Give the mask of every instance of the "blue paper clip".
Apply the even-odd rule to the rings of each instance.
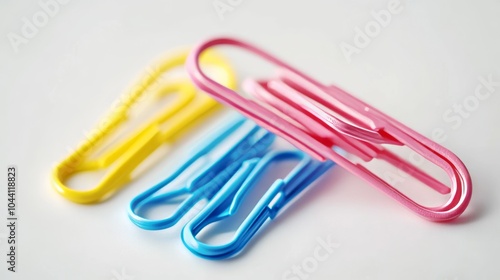
[[[268,219],[273,219],[282,208],[310,184],[319,177],[327,170],[335,164],[331,161],[321,162],[312,159],[301,151],[284,151],[280,152],[270,152],[262,158],[256,158],[245,161],[234,175],[198,214],[182,228],[182,240],[186,247],[195,254],[201,257],[209,259],[222,259],[230,257],[242,250],[251,238]],[[230,241],[221,245],[210,245],[202,242],[195,237],[209,224],[231,217],[236,214],[246,196],[259,179],[267,166],[274,162],[285,160],[300,160],[296,167],[283,179],[276,180],[241,224]]]
[[[262,156],[275,139],[274,135],[238,115],[227,125],[213,133],[211,137],[191,153],[180,167],[164,180],[134,198],[129,205],[128,214],[131,221],[141,228],[149,230],[161,230],[172,226],[178,222],[195,204],[204,199],[210,200],[213,196],[234,174],[245,160]],[[144,210],[149,210],[160,205],[177,203],[183,196],[187,196],[169,217],[155,220],[143,216]],[[207,160],[203,167],[195,171],[193,175],[189,180],[166,192],[157,195],[164,187],[170,187],[176,183],[176,179],[201,158]],[[223,149],[224,153],[216,158],[211,158],[211,154],[216,148]],[[222,143],[237,131],[242,133],[236,134],[234,144]]]

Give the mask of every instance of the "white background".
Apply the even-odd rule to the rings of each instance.
[[[25,279],[282,279],[287,270],[311,258],[320,238],[329,237],[340,245],[305,276],[309,279],[496,279],[499,275],[500,227],[498,160],[499,156],[500,86],[485,100],[458,125],[443,119],[443,114],[473,95],[481,76],[500,81],[499,1],[401,1],[402,11],[392,16],[391,22],[348,62],[339,46],[343,41],[352,45],[356,27],[363,29],[373,18],[370,12],[385,9],[389,1],[232,1],[235,8],[219,16],[211,1],[71,1],[65,5],[25,44],[19,45],[17,53],[9,40],[8,33],[22,34],[23,16],[31,21],[34,14],[42,10],[37,1],[3,1],[0,5],[0,124],[1,168],[14,163],[19,168],[18,213],[18,273],[7,272],[5,261],[7,227],[0,226],[1,279]],[[207,261],[194,256],[184,248],[179,237],[180,227],[160,232],[145,232],[130,223],[126,215],[126,206],[134,195],[166,176],[168,161],[130,184],[109,201],[89,206],[73,204],[64,199],[49,186],[52,167],[77,145],[144,68],[166,51],[179,46],[187,46],[214,35],[234,35],[257,43],[324,82],[336,84],[429,137],[436,128],[443,128],[448,138],[442,143],[462,159],[470,171],[474,185],[473,199],[467,211],[453,223],[441,224],[424,220],[341,168],[335,168],[255,239],[242,255],[228,261]],[[235,65],[241,73],[255,68],[252,60]],[[6,213],[6,186],[2,183],[1,212]]]

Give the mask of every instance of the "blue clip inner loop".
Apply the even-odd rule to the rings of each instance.
[[[168,177],[154,186],[135,197],[131,202],[128,209],[128,216],[132,222],[143,229],[152,230],[160,230],[173,226],[197,203],[203,199],[210,200],[214,195],[234,174],[245,160],[262,156],[274,141],[275,136],[242,117],[238,116],[226,126],[217,130],[202,144],[195,149],[183,164]],[[186,196],[171,216],[155,220],[144,217],[141,211],[148,210],[163,204],[170,204],[185,196]],[[160,194],[154,195],[164,188],[174,183],[177,178],[196,162],[203,158],[208,158],[208,163],[204,164],[204,168],[197,170],[192,178],[185,183],[178,187]],[[228,149],[218,159],[211,159],[210,154],[215,148]],[[238,130],[244,131],[238,135],[234,144],[220,144]]]
[[[227,258],[239,252],[248,242],[251,238],[268,219],[273,219],[282,208],[321,175],[334,165],[333,161],[320,162],[312,159],[301,151],[283,151],[279,152],[270,152],[260,159],[256,158],[245,161],[234,175],[198,214],[182,228],[182,240],[186,247],[196,255],[209,259],[222,259]],[[236,214],[245,197],[257,182],[266,169],[271,163],[285,160],[300,160],[296,167],[283,179],[276,180],[237,229],[231,241],[221,245],[210,245],[202,242],[195,237],[209,224],[231,217]]]

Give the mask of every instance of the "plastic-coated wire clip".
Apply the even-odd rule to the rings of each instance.
[[[188,79],[178,80],[163,78],[164,74],[183,65],[190,50],[186,50],[169,56],[150,69],[133,89],[118,101],[120,106],[115,107],[99,126],[86,139],[78,148],[55,167],[52,174],[52,183],[55,189],[64,197],[74,202],[81,203],[95,203],[103,201],[132,179],[132,173],[141,162],[160,146],[167,143],[174,143],[185,132],[206,117],[208,113],[220,107],[218,103],[207,95],[197,90]],[[122,139],[115,145],[109,145],[113,138],[120,134],[120,129],[126,128],[131,114],[131,110],[136,107],[147,93],[154,90],[157,98],[175,95],[175,99],[164,109],[150,121],[144,124],[137,130],[125,135],[129,138]],[[109,169],[103,179],[95,186],[86,190],[78,190],[70,188],[66,184],[71,177],[81,172],[102,170]],[[222,83],[231,88],[235,87],[235,78],[229,64],[222,58],[212,53],[208,53],[202,57],[203,63],[220,69],[219,73],[223,73],[222,77],[217,77]]]
[[[234,174],[245,160],[263,156],[276,137],[275,136],[242,117],[237,117],[223,127],[217,130],[210,136],[203,139],[203,144],[201,144],[186,156],[186,160],[168,177],[151,188],[136,196],[131,202],[128,209],[128,215],[132,222],[143,229],[152,230],[161,230],[172,226],[176,223],[201,200],[210,200],[213,196]],[[160,219],[148,219],[144,213],[164,204],[178,204],[177,208],[170,216]],[[184,173],[190,171],[188,180],[180,183],[175,181]],[[205,164],[194,171],[189,168],[201,161]],[[218,156],[213,155],[215,149],[222,149],[223,153]],[[227,140],[233,134],[236,138]],[[168,190],[159,194],[164,188]],[[232,143],[223,142],[226,140]]]
[[[267,154],[262,158],[256,158],[245,161],[235,174],[196,216],[186,224],[182,231],[182,239],[185,245],[190,251],[199,256],[210,259],[222,259],[230,257],[242,250],[250,240],[267,221],[274,218],[282,208],[327,170],[335,164],[331,161],[321,162],[312,159],[304,153],[299,151],[275,151]],[[299,160],[298,165],[283,179],[277,179],[260,199],[252,210],[236,230],[232,239],[225,244],[211,245],[200,241],[196,236],[209,224],[229,218],[236,214],[250,191],[258,182],[265,170],[270,164],[287,160]]]
[[[472,182],[468,171],[460,159],[450,151],[341,89],[335,86],[324,85],[261,49],[248,43],[231,38],[216,38],[200,43],[191,53],[187,62],[187,68],[193,82],[201,89],[212,95],[221,102],[232,107],[264,128],[282,137],[297,147],[319,160],[330,159],[357,176],[362,178],[408,208],[424,218],[434,221],[446,221],[454,219],[464,212],[470,201],[472,192]],[[200,55],[210,47],[228,45],[241,48],[274,64],[279,68],[279,77],[260,80],[247,80],[246,85],[253,97],[249,99],[213,80],[204,73],[200,66]],[[413,177],[440,193],[451,195],[445,204],[436,207],[424,206],[411,199],[385,180],[368,169],[365,164],[375,159],[384,161],[397,168],[400,168]],[[450,179],[451,189],[409,162],[383,147],[382,145],[405,146],[445,171]],[[358,163],[337,152],[333,147],[337,147],[362,160]]]

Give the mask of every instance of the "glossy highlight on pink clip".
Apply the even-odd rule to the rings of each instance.
[[[191,78],[198,87],[210,94],[221,102],[233,107],[264,128],[282,137],[297,147],[319,160],[330,159],[357,176],[362,178],[411,210],[428,220],[440,222],[455,219],[464,212],[470,201],[472,192],[472,184],[470,176],[465,166],[457,156],[445,148],[337,87],[322,84],[268,53],[248,43],[230,38],[216,38],[201,43],[191,52],[186,65]],[[278,66],[279,72],[278,77],[261,80],[247,80],[243,86],[250,94],[252,99],[247,98],[209,78],[202,70],[199,63],[200,55],[210,47],[228,45],[241,48]],[[358,157],[365,163],[375,159],[382,160],[392,165],[408,171],[410,175],[424,184],[442,194],[451,194],[446,203],[437,207],[426,207],[414,201],[368,169],[361,163],[356,163],[341,155],[334,147],[338,147],[347,152]],[[406,146],[446,172],[451,182],[451,189],[394,153],[384,148],[381,144],[401,146]]]

